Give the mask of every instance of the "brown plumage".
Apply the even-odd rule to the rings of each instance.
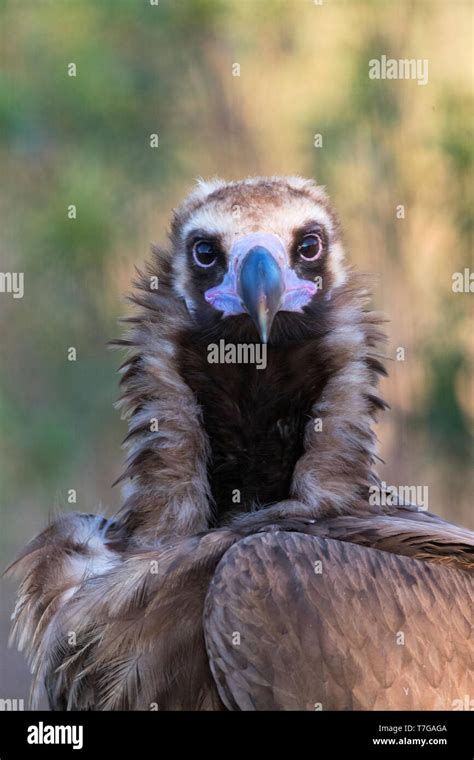
[[[368,285],[345,268],[338,222],[322,189],[301,178],[259,178],[238,183],[201,183],[175,214],[169,252],[155,250],[147,271],[140,274],[133,300],[140,310],[122,344],[130,349],[123,368],[121,404],[129,426],[124,508],[112,519],[74,513],[57,520],[29,545],[14,565],[23,576],[14,622],[14,634],[31,655],[35,694],[44,680],[52,707],[59,709],[315,709],[446,708],[472,690],[471,604],[474,534],[412,506],[373,506],[368,489],[378,485],[373,420],[384,404],[374,388],[383,368],[377,346],[383,338],[380,316],[367,310]],[[267,367],[208,363],[208,345],[220,342],[254,344],[267,339]],[[252,311],[259,297],[267,307]]]
[[[228,709],[252,710],[403,709],[452,709],[472,687],[472,652],[467,645],[472,631],[468,603],[472,598],[472,583],[469,575],[450,568],[352,544],[286,532],[249,536],[229,550],[215,572],[206,600],[204,626],[211,668],[223,702]]]

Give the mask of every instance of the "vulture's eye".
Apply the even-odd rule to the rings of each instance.
[[[297,251],[302,260],[307,261],[313,261],[318,258],[322,250],[322,241],[319,234],[311,234],[304,237],[297,249]]]
[[[212,241],[201,240],[196,242],[193,247],[193,258],[196,264],[200,267],[207,268],[212,266],[217,261],[217,250]]]

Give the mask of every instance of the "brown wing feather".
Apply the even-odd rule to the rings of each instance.
[[[14,618],[12,635],[29,654],[34,676],[31,705],[36,705],[41,683],[45,681],[51,706],[55,709],[195,709],[219,709],[220,705],[208,666],[201,621],[203,602],[213,569],[220,557],[237,537],[228,531],[176,540],[159,549],[152,548],[116,553],[109,549],[106,537],[90,524],[89,516],[74,514],[50,527],[30,545],[12,569],[24,574]],[[104,563],[91,562],[89,557],[100,546]]]
[[[434,563],[450,563],[455,567],[472,567],[473,535],[468,531],[450,525],[433,516],[401,510],[390,516],[376,515],[346,516],[312,522],[300,514],[298,502],[285,502],[256,513],[243,515],[226,528],[191,537],[170,539],[152,546],[133,547],[122,536],[124,526],[92,515],[71,514],[56,521],[27,547],[13,567],[23,576],[14,622],[13,634],[30,655],[35,680],[32,694],[38,694],[40,683],[45,680],[51,705],[56,708],[93,709],[149,709],[153,702],[161,709],[223,709],[210,672],[204,641],[202,617],[205,596],[217,564],[233,544],[258,531],[292,531],[313,534],[305,540],[318,543],[321,537],[338,538],[325,543],[385,558],[379,563],[406,562],[405,558],[390,559],[389,552],[429,558]],[[332,588],[344,594],[348,568],[341,559],[330,568]],[[272,571],[280,584],[291,578],[291,564],[283,552]],[[264,554],[255,558],[252,574],[260,568],[265,599],[270,594],[266,572],[265,543],[258,544]],[[396,615],[391,584],[380,590],[385,615]],[[371,582],[363,562],[354,566],[360,588]],[[274,607],[273,624],[285,631],[287,611]],[[350,641],[361,634],[350,626],[352,610],[346,610],[346,632]],[[450,574],[436,592],[439,598],[449,598]],[[346,542],[375,546],[385,552],[365,550]],[[248,559],[243,564],[240,582],[246,583]],[[464,622],[456,615],[452,618],[462,634]],[[451,567],[438,567],[441,580]],[[331,642],[326,642],[326,653],[329,658]],[[285,599],[283,584],[278,598]],[[288,604],[295,591],[289,588]],[[444,620],[439,608],[436,619]],[[269,614],[263,606],[261,615]]]
[[[316,529],[317,535],[353,543],[397,554],[431,561],[465,570],[474,571],[474,533],[466,528],[447,522],[438,516],[416,508],[397,508],[386,514],[366,514],[362,511],[357,515],[338,516],[318,521]]]
[[[278,532],[251,536],[235,544],[220,562],[209,589],[205,609],[205,636],[212,670],[221,698],[228,709],[258,710],[331,709],[453,709],[454,701],[473,691],[472,617],[473,579],[470,573],[344,542],[299,534]]]

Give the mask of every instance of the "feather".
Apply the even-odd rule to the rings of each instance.
[[[472,642],[473,577],[469,573],[338,540],[278,532],[251,536],[235,544],[224,556],[214,574],[205,603],[204,627],[211,668],[223,703],[230,710],[306,710],[310,709],[383,710],[450,710],[463,694],[472,692],[474,664]],[[317,573],[313,568],[318,561],[322,567]]]

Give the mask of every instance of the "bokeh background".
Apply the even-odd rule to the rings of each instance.
[[[198,177],[296,173],[313,177],[327,187],[342,217],[349,258],[357,268],[379,274],[374,302],[391,316],[389,355],[404,347],[405,361],[391,361],[382,392],[393,407],[379,427],[383,477],[389,484],[428,485],[430,510],[474,528],[472,463],[473,447],[473,294],[452,292],[452,273],[472,266],[473,121],[472,108],[472,2],[449,1],[350,2],[301,0],[160,0],[156,7],[147,0],[9,0],[0,2],[1,71],[0,76],[0,270],[26,273],[24,299],[1,293],[0,457],[2,523],[0,541],[3,568],[52,515],[69,509],[115,511],[121,494],[110,486],[121,470],[124,426],[114,408],[119,357],[106,349],[106,341],[120,333],[115,319],[128,310],[121,295],[129,289],[134,267],[147,257],[150,241],[164,242],[170,212]],[[0,698],[27,698],[30,676],[22,655],[5,649],[15,585],[3,580],[1,610]],[[368,80],[368,60],[381,57],[429,59],[429,82]],[[77,489],[77,505],[67,504],[68,489]],[[68,219],[67,206],[77,206],[77,220]],[[77,349],[77,362],[66,360],[71,345]],[[159,134],[159,148],[150,148],[150,134]],[[66,75],[70,62],[77,64],[77,77]],[[314,147],[314,134],[322,134],[323,147]],[[405,219],[396,218],[398,205],[405,206]],[[240,64],[240,76],[233,76],[233,64]]]

